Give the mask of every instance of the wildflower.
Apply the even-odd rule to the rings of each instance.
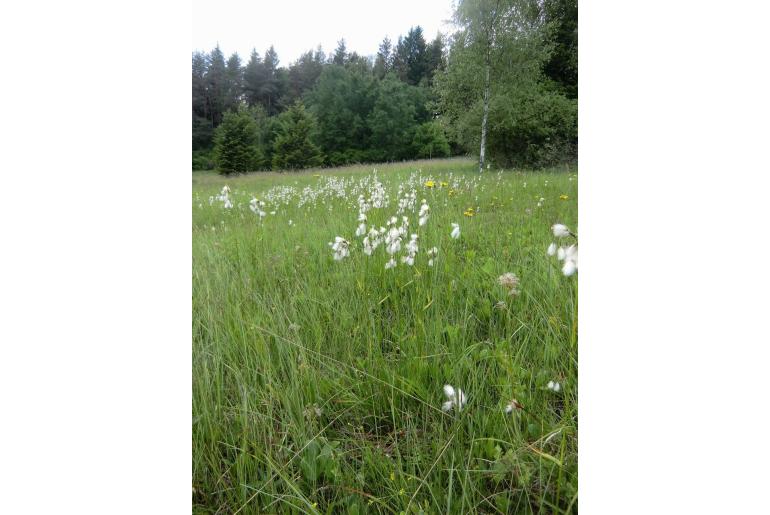
[[[288,221],[288,225],[291,226],[293,225],[293,221],[291,219]]]
[[[448,185],[448,183],[446,182],[441,181],[443,182],[440,183],[441,187],[447,187]]]
[[[560,261],[564,260],[566,256],[566,251],[564,247],[559,247],[557,251],[557,259]]]
[[[431,180],[429,180],[425,182],[424,185],[429,188],[433,188],[435,186],[435,182]]]
[[[460,236],[460,231],[459,224],[455,223],[451,223],[452,228],[453,228],[450,234],[450,236],[454,239],[458,239]]]
[[[447,401],[442,404],[442,411],[450,411],[453,407],[457,407],[458,412],[462,410],[467,401],[465,394],[460,388],[455,389],[454,387],[446,383],[443,387],[443,391]]]
[[[566,226],[562,224],[554,224],[551,228],[553,233],[555,237],[560,238],[566,237],[572,234]]]
[[[366,233],[366,224],[362,222],[357,228],[355,232],[356,237],[365,235]]]
[[[553,241],[549,246],[547,250],[547,255],[550,256],[554,256],[556,253],[556,245]]]
[[[391,257],[391,258],[385,265],[385,269],[391,269],[395,267],[396,267],[397,264],[395,260]]]
[[[367,219],[366,213],[360,212],[358,217],[358,221],[361,222],[365,222]]]
[[[523,409],[523,406],[514,398],[506,405],[505,409],[505,413],[508,414],[512,413],[515,410]]]
[[[519,282],[519,278],[514,274],[509,272],[500,276],[498,279],[499,284],[509,290],[509,295],[513,296],[518,294],[519,292],[517,289]]]
[[[419,219],[418,226],[424,226],[428,220],[430,208],[427,203],[425,199],[422,199],[422,201],[419,213]]]
[[[428,258],[429,256],[428,266],[432,267],[434,263],[434,259],[432,259],[436,256],[438,251],[437,247],[433,247],[433,248],[428,250],[427,252]]]
[[[578,250],[577,245],[572,245],[563,251],[564,256],[563,258],[564,262],[562,269],[563,274],[568,277],[573,275],[577,271],[578,265]]]
[[[550,381],[549,381],[547,385],[547,388],[555,392],[559,392],[561,388],[561,386],[558,382]]]
[[[563,194],[558,197],[562,200],[567,200],[570,198],[567,195]]]
[[[463,214],[468,217],[473,217],[474,215],[474,213],[472,209],[465,210]]]
[[[329,244],[334,252],[334,259],[338,261],[343,259],[349,255],[349,242],[341,237],[337,236],[334,243],[329,242]]]

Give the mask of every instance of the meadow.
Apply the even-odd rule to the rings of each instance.
[[[226,177],[209,172],[193,172],[192,225],[193,276],[192,463],[193,510],[197,513],[577,513],[577,169],[573,166],[537,171],[487,170],[480,175],[475,160],[445,159],[286,173],[268,172]]]

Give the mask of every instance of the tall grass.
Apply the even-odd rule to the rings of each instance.
[[[566,513],[577,512],[577,276],[563,277],[558,261],[544,253],[553,238],[549,226],[560,221],[577,230],[577,182],[574,168],[533,172],[475,172],[476,164],[468,160],[437,160],[389,165],[354,167],[290,174],[267,173],[225,178],[206,172],[193,174],[193,509],[200,513]],[[420,252],[414,266],[384,270],[386,258],[381,248],[368,258],[354,234],[359,207],[351,186],[374,169],[391,196],[390,208],[370,211],[369,221],[379,226],[395,212],[396,190],[414,171],[439,182],[433,189],[420,184],[416,195],[427,200],[432,211],[427,225],[419,228]],[[247,208],[252,195],[263,200],[271,187],[320,188],[332,176],[347,178],[345,195],[299,206],[296,196],[285,205],[267,205],[263,222]],[[461,412],[441,410],[445,382],[465,390],[469,402]],[[351,240],[351,256],[334,262],[328,243],[339,235]],[[496,278],[507,271],[521,277],[520,295],[509,297]],[[233,209],[224,209],[221,202],[208,202],[226,183],[232,189]],[[440,250],[433,267],[428,267],[425,249],[435,246]],[[510,415],[503,410],[513,397],[524,407]],[[461,223],[461,238],[450,239],[451,222]],[[439,186],[451,173],[459,188]],[[417,232],[417,213],[408,213],[411,231]],[[551,379],[562,384],[559,393],[545,388]],[[469,206],[475,208],[473,218],[462,215]]]

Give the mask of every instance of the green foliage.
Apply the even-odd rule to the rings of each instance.
[[[192,155],[192,171],[212,170],[215,169],[216,164],[213,151],[209,150],[193,150]]]
[[[416,89],[397,79],[392,74],[385,77],[378,85],[376,99],[367,120],[371,133],[371,143],[370,147],[380,161],[411,158],[411,145],[417,125],[417,105],[420,99]]]
[[[368,148],[370,137],[370,130],[366,120],[374,102],[375,86],[373,78],[355,70],[336,65],[329,65],[322,72],[315,87],[307,96],[308,108],[316,117],[318,124],[318,143],[327,155],[343,155],[352,150],[363,152]],[[344,164],[339,162],[330,164]]]
[[[224,115],[223,121],[216,130],[214,138],[215,144],[214,148],[217,165],[221,174],[242,173],[259,169],[262,162],[263,156],[259,148],[259,134],[258,127],[250,111],[243,110],[238,112],[229,112]]]
[[[544,73],[551,79],[556,82],[568,97],[574,99],[578,97],[578,4],[577,0],[544,0],[543,7],[546,23],[546,41],[551,47],[551,55],[544,64]]]
[[[435,77],[434,88],[451,143],[468,152],[479,153],[483,101],[485,62],[489,51],[490,77],[490,93],[487,144],[487,153],[498,166],[543,166],[575,159],[577,146],[577,102],[567,97],[565,92],[550,86],[551,82],[542,72],[552,55],[547,39],[551,25],[545,24],[536,4],[522,0],[493,1],[489,0],[465,0],[458,5],[455,19],[463,28],[453,42],[446,69]],[[487,27],[494,27],[494,38],[488,39]]]
[[[450,148],[443,129],[439,123],[435,122],[426,122],[418,127],[415,133],[413,144],[417,157],[423,158],[446,157],[450,155]]]
[[[272,165],[274,169],[300,169],[319,166],[323,163],[323,156],[320,149],[312,140],[315,122],[311,114],[307,112],[301,103],[297,103],[279,116],[280,129],[273,145]]]

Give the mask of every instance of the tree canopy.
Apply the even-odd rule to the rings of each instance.
[[[277,50],[271,45],[262,55],[254,48],[245,62],[234,52],[228,59],[218,46],[208,53],[192,53],[192,146],[195,166],[218,164],[220,171],[228,173],[259,169],[287,168],[479,153],[480,147],[497,166],[534,166],[575,159],[577,142],[577,0],[459,0],[454,15],[455,31],[426,41],[422,27],[416,26],[394,41],[385,36],[375,56],[364,56],[348,48],[344,37],[328,56],[320,46],[301,55],[296,61],[282,67]],[[254,146],[248,153],[241,145]]]

